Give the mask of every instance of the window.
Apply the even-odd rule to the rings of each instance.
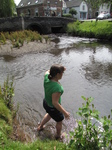
[[[31,14],[31,12],[29,8],[28,10],[28,16],[32,15]]]
[[[35,16],[38,16],[38,8],[36,8],[35,11]]]
[[[85,10],[85,5],[83,5],[82,8],[82,10]]]
[[[23,6],[23,3],[20,5]]]

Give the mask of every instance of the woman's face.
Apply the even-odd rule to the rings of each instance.
[[[64,72],[60,73],[58,73],[57,76],[59,80],[62,78]]]

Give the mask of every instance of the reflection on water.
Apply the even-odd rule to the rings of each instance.
[[[81,98],[82,95],[86,97],[90,97],[90,96],[94,97],[94,103],[96,107],[101,113],[101,115],[108,115],[112,107],[112,75],[112,45],[107,43],[103,43],[98,42],[94,39],[91,40],[83,38],[71,37],[66,36],[62,35],[64,36],[59,36],[53,39],[55,41],[56,38],[56,47],[48,52],[46,53],[28,54],[15,58],[7,56],[0,57],[0,82],[2,83],[6,78],[8,74],[15,78],[15,102],[20,104],[19,112],[19,116],[23,121],[27,125],[32,126],[32,125],[36,126],[38,121],[40,121],[45,113],[43,108],[42,103],[44,97],[43,80],[44,72],[49,69],[52,64],[58,64],[56,63],[63,64],[66,68],[66,70],[63,77],[61,81],[60,81],[64,88],[64,93],[62,96],[62,105],[72,114],[70,115],[76,117],[75,113],[78,109],[82,105],[83,101]]]
[[[90,62],[86,64],[82,64],[82,69],[84,70],[85,74],[85,78],[91,82],[97,83],[96,84],[101,86],[101,85],[105,84],[109,85],[109,83],[111,84],[110,80],[111,82],[112,80],[112,69],[111,54],[110,56],[108,52],[107,56],[106,53],[103,58],[103,51],[100,55],[99,53],[99,56],[102,56],[100,57],[99,58],[97,54],[96,56],[94,55],[90,57]]]

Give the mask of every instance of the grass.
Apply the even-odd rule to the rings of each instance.
[[[68,24],[67,29],[67,31],[68,33],[73,35],[76,36],[86,37],[93,38],[108,40],[112,40],[112,21],[86,21],[81,23],[81,22],[78,21],[73,23]]]
[[[30,149],[35,150],[69,150],[71,149],[67,149],[66,145],[60,142],[56,141],[49,141],[51,140],[42,141],[38,140],[32,143],[29,143],[25,144],[18,141],[15,141],[7,140],[3,146],[1,147],[0,148],[3,148],[5,150],[32,150]]]
[[[0,148],[3,146],[8,137],[8,134],[9,136],[12,132],[12,122],[13,118],[11,112],[7,107],[4,102],[3,99],[2,100],[0,96]]]

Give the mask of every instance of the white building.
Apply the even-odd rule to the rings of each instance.
[[[84,20],[88,18],[88,7],[85,1],[81,0],[70,0],[72,1],[67,1],[66,4],[66,8],[67,6],[66,10],[66,14],[68,14],[70,9],[72,9],[72,8],[76,10],[77,11],[77,15],[74,15],[74,18],[77,18],[79,20]]]

